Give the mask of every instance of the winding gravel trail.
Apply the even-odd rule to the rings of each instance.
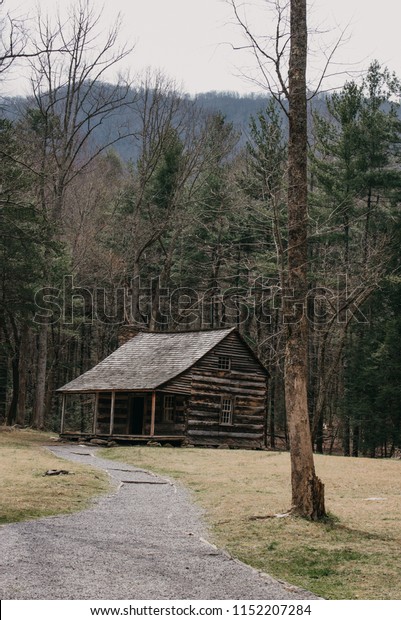
[[[78,513],[7,525],[0,528],[0,599],[101,599],[112,600],[191,599],[312,599],[319,598],[308,592],[275,580],[237,561],[204,540],[207,533],[202,523],[200,510],[193,505],[186,490],[164,478],[126,464],[102,459],[96,456],[96,448],[81,446],[65,445],[50,448],[59,457],[97,467],[108,472],[116,484],[114,492],[95,501],[90,508]]]

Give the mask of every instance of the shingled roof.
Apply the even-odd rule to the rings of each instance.
[[[120,347],[96,366],[57,390],[61,392],[88,392],[122,390],[132,391],[137,390],[153,390],[187,370],[236,328],[168,333],[142,332]]]

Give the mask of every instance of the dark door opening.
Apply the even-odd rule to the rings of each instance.
[[[134,435],[143,435],[144,409],[144,397],[132,397],[130,404],[130,413],[129,434]]]

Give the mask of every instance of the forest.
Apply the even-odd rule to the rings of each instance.
[[[98,362],[118,346],[118,336],[124,326],[155,330],[201,329],[235,325],[270,372],[267,412],[269,448],[288,449],[283,372],[286,324],[307,316],[309,327],[309,417],[314,448],[317,452],[349,456],[390,457],[401,454],[401,363],[399,353],[401,333],[400,212],[401,190],[401,162],[400,81],[391,71],[374,60],[359,79],[345,82],[341,90],[309,100],[308,294],[306,308],[294,304],[293,315],[283,311],[292,297],[284,278],[288,241],[287,218],[287,125],[285,114],[273,98],[252,97],[252,114],[241,96],[216,93],[191,97],[179,91],[165,75],[151,70],[133,80],[106,81],[105,73],[124,59],[129,50],[118,45],[118,25],[111,29],[99,52],[93,53],[98,21],[92,10],[80,10],[61,26],[39,18],[29,55],[24,53],[25,30],[14,27],[12,48],[7,18],[0,23],[0,89],[4,85],[14,59],[19,55],[31,73],[31,94],[23,98],[0,98],[0,423],[58,431],[61,407],[55,390]],[[82,402],[82,425],[87,410]]]

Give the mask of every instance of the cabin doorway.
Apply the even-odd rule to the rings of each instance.
[[[143,435],[144,411],[144,407],[145,401],[144,397],[135,397],[137,396],[131,398],[130,403],[129,430],[129,435]]]

